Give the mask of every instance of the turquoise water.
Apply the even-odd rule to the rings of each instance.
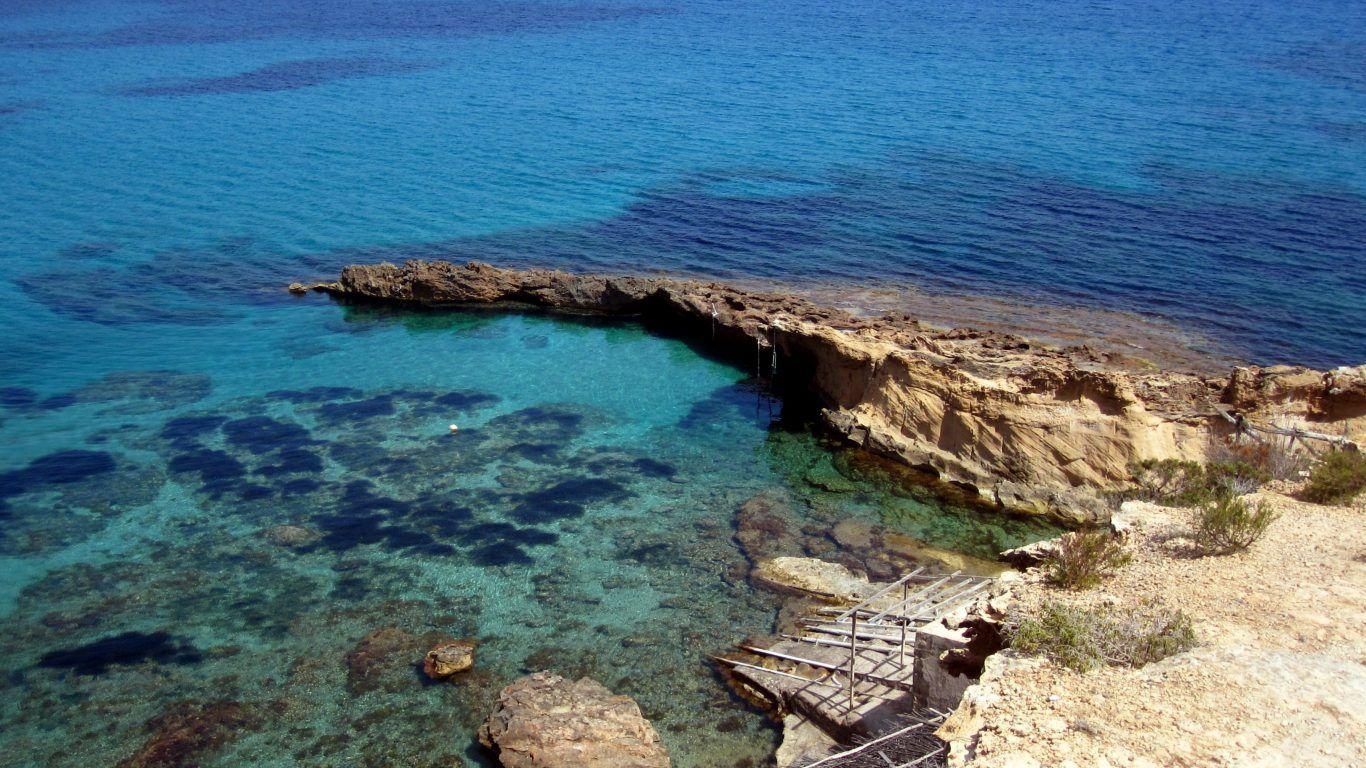
[[[577,323],[526,316],[402,313],[342,308],[316,295],[275,308],[251,331],[171,339],[137,360],[149,369],[112,371],[68,391],[5,389],[6,474],[0,475],[0,609],[6,630],[0,660],[11,671],[0,706],[0,765],[108,766],[140,754],[130,765],[450,765],[453,755],[482,765],[472,734],[501,686],[537,668],[593,677],[641,702],[680,766],[763,764],[775,746],[771,726],[730,696],[706,659],[751,633],[770,630],[779,601],[747,584],[750,562],[733,539],[736,509],[757,494],[775,500],[788,526],[774,554],[815,554],[887,577],[912,563],[842,546],[836,525],[882,526],[980,556],[1053,533],[1048,527],[947,507],[857,471],[850,458],[776,422],[783,410],[746,373],[631,325]],[[478,639],[478,668],[452,685],[427,684],[414,666],[431,644],[452,636]]]
[[[748,562],[732,537],[736,507],[759,493],[783,510],[781,546],[887,572],[895,562],[844,547],[872,525],[979,556],[1050,532],[933,502],[865,459],[818,444],[740,371],[628,325],[577,324],[532,317],[400,315],[285,295],[288,281],[331,277],[346,263],[420,256],[607,270],[657,270],[828,283],[911,282],[926,290],[1152,313],[1249,360],[1333,365],[1366,360],[1366,8],[1357,2],[945,3],[286,1],[12,2],[0,6],[0,565],[1,764],[70,766],[129,765],[422,765],[463,754],[496,689],[529,668],[591,675],[640,701],[683,767],[763,763],[774,732],[730,699],[704,658],[772,622],[777,603],[746,584]],[[425,686],[410,664],[439,637],[478,637],[479,668],[459,685]]]

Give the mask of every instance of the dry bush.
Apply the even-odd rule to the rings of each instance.
[[[1063,536],[1055,552],[1043,562],[1046,576],[1051,583],[1069,589],[1084,589],[1094,587],[1130,561],[1132,555],[1124,549],[1122,540],[1103,530],[1070,533]]]

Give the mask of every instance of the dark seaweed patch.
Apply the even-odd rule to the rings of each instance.
[[[559,449],[556,445],[545,443],[519,443],[510,447],[508,451],[523,458],[536,463],[547,464],[558,463]]]
[[[632,466],[640,473],[645,476],[653,478],[671,478],[677,474],[677,469],[671,465],[663,462],[648,458],[641,458],[632,462]]]
[[[534,563],[534,559],[517,545],[505,543],[492,543],[473,549],[469,554],[472,561],[480,566],[495,567],[514,565],[530,565]]]
[[[346,399],[354,399],[362,396],[363,392],[355,388],[319,386],[304,390],[276,390],[266,394],[266,398],[298,404],[320,403]]]
[[[366,598],[371,591],[371,586],[365,578],[355,575],[348,575],[337,581],[328,596],[330,600],[357,602]]]
[[[202,653],[191,644],[164,631],[149,633],[127,632],[75,647],[51,652],[44,655],[38,663],[39,667],[71,670],[80,675],[94,675],[106,673],[111,666],[131,665],[150,661],[160,664],[195,664],[202,660]]]
[[[234,75],[154,83],[126,88],[119,92],[125,96],[173,96],[282,91],[310,87],[348,79],[396,75],[417,72],[437,66],[436,62],[407,61],[373,57],[337,57],[278,62]]]
[[[304,495],[311,494],[323,486],[319,481],[307,478],[301,478],[286,482],[280,486],[280,491],[283,496]]]
[[[584,507],[580,504],[558,501],[539,500],[523,502],[510,510],[509,514],[518,521],[527,524],[549,523],[557,520],[577,518],[584,514]]]
[[[263,416],[257,416],[230,421],[223,425],[223,430],[229,443],[258,455],[264,454],[276,450],[286,450],[299,447],[313,443],[307,430],[297,424],[281,421]]]
[[[26,387],[2,387],[0,391],[0,407],[12,409],[21,409],[30,407],[38,401],[38,393]]]
[[[472,411],[491,406],[501,402],[501,398],[496,395],[476,390],[457,390],[440,395],[433,399],[434,403],[450,409],[461,411]]]
[[[337,402],[324,404],[317,413],[320,419],[331,424],[361,421],[382,416],[389,416],[395,414],[394,397],[386,394],[352,402]]]
[[[183,416],[167,420],[160,431],[161,438],[178,444],[188,443],[211,433],[228,420],[224,417],[216,416]]]
[[[38,403],[38,408],[45,411],[51,411],[60,410],[72,406],[78,402],[76,396],[71,394],[61,394],[48,397]]]
[[[269,487],[257,484],[242,484],[235,489],[242,500],[249,501],[265,499],[269,497],[273,494],[273,490]]]
[[[425,529],[444,536],[462,536],[469,530],[468,525],[473,519],[473,511],[466,507],[455,506],[432,503],[423,503],[413,507],[410,514],[411,519],[422,524]]]
[[[571,502],[585,504],[604,501],[620,501],[633,495],[624,487],[615,481],[598,478],[572,478],[555,484],[545,489],[527,495],[523,500],[530,502]]]
[[[195,447],[172,457],[168,464],[170,471],[178,473],[198,473],[206,484],[219,483],[238,480],[246,474],[246,467],[239,461],[224,451]]]
[[[20,470],[26,485],[45,484],[67,484],[79,482],[114,471],[116,467],[115,461],[109,453],[99,451],[71,450],[48,454],[32,461],[24,470]]]
[[[267,477],[277,477],[294,474],[311,474],[323,471],[324,466],[322,460],[313,452],[302,449],[290,449],[281,452],[278,456],[277,463],[260,467],[256,470],[257,474]]]
[[[710,429],[720,423],[732,422],[739,417],[752,417],[756,407],[756,391],[752,388],[738,384],[719,388],[711,393],[708,397],[693,404],[689,411],[678,423],[678,427],[689,430]]]
[[[525,433],[528,437],[535,436],[540,439],[567,441],[582,433],[583,415],[561,408],[534,406],[503,415],[491,420],[488,426],[489,431],[495,433]]]

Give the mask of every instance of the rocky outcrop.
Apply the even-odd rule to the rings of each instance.
[[[546,270],[504,270],[485,264],[410,261],[402,265],[347,266],[338,282],[316,287],[338,297],[435,307],[502,304],[571,313],[630,315],[672,333],[690,336],[753,366],[757,352],[759,369],[787,398],[808,400],[826,426],[851,442],[922,469],[992,505],[1069,522],[1091,522],[1106,516],[1101,494],[1127,485],[1130,465],[1139,459],[1202,459],[1209,437],[1229,427],[1215,412],[1216,403],[1229,403],[1252,417],[1289,412],[1311,422],[1334,421],[1357,434],[1366,426],[1366,367],[1338,369],[1327,373],[1291,368],[1240,369],[1227,379],[1136,369],[1132,358],[1105,355],[1084,347],[1052,350],[1003,333],[930,329],[908,316],[860,317],[792,295],[749,291],[721,283],[659,278],[582,275]]]
[[[572,681],[548,672],[539,672],[519,679],[502,690],[494,711],[479,729],[478,736],[481,743],[497,752],[501,764],[507,768],[668,768],[670,761],[656,731],[629,697],[614,694],[597,682],[588,678]]]
[[[761,561],[752,571],[751,578],[758,584],[777,591],[835,602],[856,601],[868,595],[872,589],[866,577],[852,572],[844,566],[815,558],[795,557],[777,557]]]

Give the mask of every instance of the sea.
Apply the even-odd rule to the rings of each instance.
[[[715,357],[704,345],[618,321],[480,312],[418,313],[288,295],[287,283],[333,279],[343,265],[419,258],[856,288],[894,284],[941,297],[986,296],[1035,310],[1123,312],[1180,329],[1203,350],[1252,363],[1328,367],[1366,363],[1366,4],[1352,0],[971,1],[661,0],[5,0],[0,5],[0,682],[0,766],[490,766],[474,735],[501,687],[531,670],[592,677],[639,702],[680,768],[764,766],[778,743],[775,725],[732,695],[708,660],[748,634],[772,631],[781,600],[748,582],[749,560],[734,539],[736,510],[756,499],[783,512],[801,553],[860,564],[836,529],[876,528],[976,558],[1057,533],[1054,527],[944,501],[885,466],[827,441],[771,394],[773,372]],[[427,681],[416,666],[428,645],[451,637],[477,640],[477,668],[451,684]]]

